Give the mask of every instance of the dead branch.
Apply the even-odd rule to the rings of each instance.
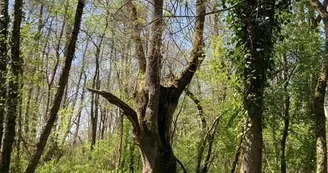
[[[98,90],[90,88],[86,88],[90,91],[96,94],[98,94],[102,96],[109,102],[117,106],[121,109],[123,110],[123,112],[127,117],[132,124],[135,130],[135,132],[139,132],[139,125],[138,121],[137,114],[129,105],[114,95],[106,91],[102,90]]]

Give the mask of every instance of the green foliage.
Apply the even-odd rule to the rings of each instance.
[[[313,94],[319,71],[324,40],[320,29],[313,29],[313,18],[315,14],[306,1],[289,4],[284,0],[277,4],[275,14],[271,13],[273,0],[259,0],[259,10],[251,9],[247,0],[229,0],[226,4],[238,4],[225,13],[207,15],[206,32],[216,34],[205,34],[207,47],[204,61],[188,88],[200,102],[206,122],[206,129],[202,129],[202,122],[196,105],[188,96],[182,95],[174,117],[175,133],[172,141],[174,153],[184,165],[188,172],[195,172],[199,145],[216,118],[221,117],[214,138],[211,163],[209,172],[230,172],[241,137],[242,117],[247,114],[243,109],[243,74],[248,61],[252,61],[251,55],[261,57],[257,64],[268,66],[260,75],[268,80],[264,98],[263,139],[264,143],[263,172],[280,172],[281,141],[284,127],[284,98],[290,95],[290,124],[286,148],[287,172],[313,172],[315,165],[315,139],[313,129]],[[100,88],[111,92],[134,108],[133,94],[138,85],[146,85],[138,80],[145,76],[138,76],[133,42],[131,35],[131,23],[127,21],[129,14],[122,1],[88,1],[84,16],[75,59],[70,75],[67,91],[67,96],[63,101],[56,124],[38,168],[38,173],[87,173],[92,172],[115,173],[141,172],[142,166],[139,150],[134,140],[131,124],[125,118],[123,122],[123,133],[121,134],[121,116],[122,112],[102,98],[99,99],[98,115],[105,119],[101,127],[99,117],[98,128],[106,126],[103,140],[98,129],[96,147],[91,152],[89,138],[90,130],[90,93],[82,88],[85,79],[86,87],[91,87],[95,69],[95,54],[101,35],[105,36],[100,53]],[[21,110],[21,117],[18,121],[22,124],[17,130],[20,134],[21,139],[13,154],[11,168],[18,173],[23,172],[35,147],[39,134],[47,118],[46,115],[57,88],[58,77],[63,63],[66,41],[69,37],[73,20],[75,0],[39,1],[27,2],[25,20],[21,32],[22,44],[21,53],[24,58],[24,68]],[[165,10],[166,22],[162,48],[164,56],[162,64],[163,73],[177,75],[186,63],[190,52],[191,40],[190,18],[171,18],[176,11],[190,10],[191,1],[183,0],[166,4]],[[143,1],[133,1],[139,14],[137,21],[142,27],[141,39],[145,44],[149,30],[149,10]],[[247,34],[248,28],[246,21],[259,26],[259,32],[254,35],[255,45],[251,45]],[[77,144],[73,146],[73,140],[77,121],[76,114],[81,107],[81,118]],[[216,1],[207,8],[221,8]],[[45,5],[42,18],[39,10],[41,4]],[[82,76],[81,84],[76,87],[80,72]],[[206,144],[202,164],[209,148]],[[65,22],[64,33],[61,38],[60,33]],[[289,5],[294,8],[286,12]],[[83,90],[84,99],[80,102]],[[189,22],[186,26],[182,26],[185,22]],[[82,69],[82,61],[86,63]],[[55,80],[50,84],[51,77]],[[144,50],[149,45],[144,44]],[[76,94],[78,100],[73,100]],[[287,79],[284,72],[288,73]]]
[[[312,172],[315,170],[315,139],[314,134],[312,113],[313,107],[313,95],[315,86],[320,68],[320,58],[322,50],[322,45],[323,41],[319,34],[306,20],[309,16],[298,13],[285,13],[280,16],[291,22],[284,25],[281,31],[281,35],[284,39],[275,45],[275,53],[274,60],[276,65],[274,74],[270,77],[270,87],[266,90],[265,99],[266,110],[265,108],[264,137],[266,158],[265,167],[266,172],[275,171],[279,171],[280,158],[281,148],[280,143],[282,136],[284,125],[284,117],[283,113],[285,108],[283,98],[290,95],[290,121],[289,134],[286,147],[286,156],[288,167],[287,172],[295,171]],[[297,3],[294,8],[295,12],[303,8],[304,3]],[[286,72],[288,76],[284,76]]]
[[[73,172],[80,173],[99,172],[110,173],[114,172],[115,168],[115,160],[111,159],[116,154],[115,149],[117,147],[117,143],[113,140],[118,140],[118,136],[114,137],[110,140],[99,141],[96,146],[92,152],[88,149],[90,145],[88,143],[84,145],[77,148],[75,152],[77,152],[72,156],[68,155],[64,156],[59,160],[52,160],[46,163],[40,167],[37,171],[39,173],[68,173]]]

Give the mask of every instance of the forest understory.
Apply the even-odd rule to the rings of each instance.
[[[0,173],[174,173],[178,172],[189,173],[327,173],[326,115],[328,115],[326,96],[328,73],[328,0],[123,0],[0,0]]]

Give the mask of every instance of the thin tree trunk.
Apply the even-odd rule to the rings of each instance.
[[[59,87],[57,91],[48,117],[49,117],[45,127],[41,133],[40,138],[36,146],[36,150],[31,159],[25,171],[27,173],[32,173],[34,172],[36,168],[40,158],[44,150],[45,146],[50,134],[52,128],[57,118],[57,116],[65,89],[68,82],[68,79],[71,66],[74,56],[75,52],[75,48],[81,23],[84,5],[85,4],[84,0],[79,0],[77,5],[75,17],[74,26],[70,40],[67,49],[65,53],[65,58],[66,56],[65,62],[59,81]]]
[[[235,155],[234,162],[233,160],[232,167],[230,173],[235,173],[237,165],[241,152],[241,148],[243,137],[241,137],[240,140],[240,142],[236,152]]]
[[[96,143],[97,133],[98,118],[99,110],[99,96],[92,93],[92,101],[91,114],[90,112],[91,118],[91,149],[92,151]],[[96,62],[96,67],[94,76],[93,81],[92,87],[98,89],[100,89],[100,81],[99,77],[100,69],[100,56],[103,39],[105,35],[105,33],[103,33],[100,39],[100,41],[98,45],[94,45],[96,46],[96,52],[95,56]],[[105,31],[107,27],[107,23],[105,29]]]
[[[85,88],[87,80],[87,78],[85,74],[84,76],[84,80],[83,87],[80,99],[80,103],[77,115],[76,125],[76,129],[74,134],[73,143],[73,149],[75,148],[78,136],[80,124],[82,111],[83,107],[83,104],[85,92]]]
[[[101,108],[101,117],[100,121],[101,125],[100,123],[101,128],[99,129],[100,133],[100,139],[103,140],[105,136],[105,133],[107,126],[108,115],[106,110],[105,108]]]
[[[9,79],[8,95],[7,102],[7,110],[6,125],[4,133],[1,159],[1,163],[0,172],[3,173],[8,173],[10,168],[10,164],[11,154],[13,147],[14,139],[15,141],[16,119],[19,115],[20,95],[19,97],[20,87],[20,76],[22,73],[22,59],[20,56],[20,30],[22,15],[22,10],[23,0],[15,0],[14,13],[14,21],[12,35],[11,48],[11,52],[10,69],[9,74],[11,75],[11,79]]]
[[[123,138],[124,138],[123,134],[124,136],[123,131],[124,127],[123,120],[123,116],[119,108],[118,110],[119,122],[120,128],[119,126],[120,134],[119,146],[118,153],[118,159],[117,168],[120,169],[121,167],[122,162],[123,148]]]
[[[17,121],[18,123],[17,136],[17,140],[15,142],[16,149],[15,152],[15,167],[10,171],[13,172],[21,172],[21,143],[23,138],[22,137],[22,105],[21,106],[22,101],[22,97],[20,97],[20,101],[18,117]],[[23,88],[23,86],[20,87]]]
[[[201,122],[202,132],[200,138],[201,139],[198,144],[197,162],[196,168],[196,172],[198,173],[202,173],[202,164],[201,164],[203,160],[203,154],[205,150],[207,141],[206,137],[203,136],[207,134],[207,125],[206,120],[204,116],[204,112],[203,108],[198,99],[194,94],[187,89],[186,88],[185,92],[187,96],[191,98],[196,105],[199,113],[199,118],[200,116]]]
[[[212,157],[213,144],[215,140],[215,135],[217,131],[217,127],[222,116],[218,116],[210,128],[205,137],[204,143],[208,143],[208,147],[207,154],[204,161],[204,165],[202,166],[201,171],[198,172],[200,173],[206,173],[208,172],[212,161],[213,161],[214,157]]]
[[[8,53],[7,55],[8,48],[7,44],[8,30],[9,21],[8,8],[8,0],[2,0],[0,4],[0,55],[0,149],[2,145],[3,129],[3,125],[5,117],[5,112],[6,96],[7,87],[6,86],[6,77],[7,71]]]
[[[65,17],[62,25],[60,31],[58,39],[58,42],[55,49],[56,55],[55,64],[53,69],[51,75],[47,74],[47,84],[48,84],[46,107],[45,113],[48,113],[49,111],[50,106],[52,97],[52,88],[54,84],[57,71],[59,67],[60,61],[60,56],[62,40],[64,33],[65,27],[67,22]],[[69,6],[65,6],[65,16],[67,15],[68,7]],[[46,58],[47,63],[48,65],[48,59],[50,58]],[[48,69],[47,67],[46,71],[48,74]],[[50,76],[50,80],[48,80],[48,76]],[[49,69],[51,69],[50,67]]]
[[[134,143],[129,143],[130,147],[129,150],[130,148],[129,152],[130,154],[129,158],[130,158],[129,162],[130,160],[129,167],[129,171],[130,173],[134,173],[135,168],[136,164],[135,166],[134,155],[134,148],[135,148],[133,144]]]
[[[29,123],[31,118],[31,112],[30,112],[32,96],[33,92],[33,88],[36,88],[35,83],[31,83],[30,85],[31,85],[28,90],[26,108],[25,106],[24,122],[24,132],[26,139],[30,139],[29,133],[30,133]],[[40,48],[40,39],[42,35],[42,29],[44,25],[43,22],[43,11],[44,7],[42,3],[40,6],[39,15],[38,28],[38,32],[34,35],[34,41],[35,41],[33,46],[34,48],[30,51],[29,56],[36,58],[36,52],[38,52]],[[37,72],[38,65],[34,65],[34,66],[31,72],[32,74],[36,74]]]
[[[290,97],[288,94],[286,97],[285,95],[284,108],[284,129],[282,138],[281,143],[281,173],[287,173],[286,155],[285,153],[286,147],[286,143],[288,135],[289,127],[289,113],[290,101]]]
[[[289,112],[290,108],[290,96],[288,92],[288,88],[290,77],[292,74],[295,68],[294,69],[293,68],[288,76],[288,70],[284,70],[283,72],[283,76],[284,80],[285,83],[283,87],[285,95],[284,98],[284,108],[283,112],[284,126],[283,134],[281,142],[281,157],[280,155],[281,161],[281,173],[287,173],[287,169],[286,152],[285,154],[286,148],[286,144],[288,135],[290,120],[290,116]],[[287,59],[285,56],[283,58],[284,64],[288,64]]]
[[[80,87],[83,78],[83,74],[85,69],[85,61],[86,53],[88,49],[89,41],[87,41],[82,57],[82,61],[81,68],[77,84],[75,90],[75,94],[72,106],[73,110],[72,116],[71,114],[70,116],[67,125],[66,130],[61,143],[61,146],[63,146],[67,137],[69,134],[74,123],[74,122],[71,123],[73,115],[76,111],[76,107],[79,94],[79,93],[81,86]],[[86,86],[82,86],[82,92],[85,92],[84,91],[84,87]],[[79,106],[78,109],[77,107],[78,111],[79,111]],[[79,113],[75,114],[78,115],[79,115]],[[85,93],[81,93],[83,94]]]
[[[97,95],[93,94],[92,95],[92,102],[90,116],[91,114],[91,144],[90,148],[92,151],[96,143],[97,132],[98,114],[98,105],[99,107],[98,101],[99,97]],[[92,86],[96,88],[98,88],[98,84],[97,84],[99,80],[99,61],[97,56],[96,65],[96,71],[93,79],[93,83]]]

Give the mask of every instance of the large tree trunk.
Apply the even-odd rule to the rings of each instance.
[[[315,127],[316,145],[317,167],[317,173],[327,173],[327,152],[326,131],[326,119],[324,109],[324,104],[326,89],[328,74],[328,25],[325,21],[326,43],[325,54],[323,58],[322,69],[317,84],[315,91],[314,100],[314,113]]]
[[[40,138],[36,146],[36,150],[32,156],[27,168],[26,168],[25,172],[28,173],[32,173],[34,172],[36,168],[40,158],[43,152],[48,139],[52,128],[57,118],[57,116],[61,103],[65,90],[68,80],[70,70],[71,66],[74,56],[75,52],[75,48],[81,23],[84,5],[84,0],[79,0],[77,5],[75,17],[74,26],[67,49],[65,53],[65,57],[66,57],[64,66],[61,73],[59,81],[59,87],[57,91],[52,105],[49,113],[48,118],[46,125],[40,135]]]
[[[275,0],[269,0],[261,1],[257,0],[245,0],[234,9],[237,14],[237,24],[241,25],[242,30],[236,31],[241,39],[240,44],[244,45],[245,51],[244,71],[243,75],[244,85],[244,94],[243,103],[246,116],[245,117],[244,134],[242,144],[242,159],[240,172],[245,173],[258,173],[262,172],[262,158],[263,138],[262,134],[263,104],[263,94],[267,77],[267,71],[268,71],[273,44],[272,36],[275,25],[274,18]],[[254,16],[268,19],[265,21],[257,20]]]
[[[174,155],[171,147],[163,144],[160,140],[155,140],[148,134],[140,134],[140,147],[139,147],[142,159],[143,165],[143,173],[175,173],[177,168],[176,159]],[[156,138],[157,135],[153,136]]]
[[[136,111],[127,104],[115,96],[108,92],[87,88],[91,91],[101,95],[111,103],[121,108],[132,124],[134,129],[135,139],[140,151],[143,164],[143,173],[175,173],[177,169],[177,160],[173,152],[170,141],[170,128],[173,114],[178,103],[179,97],[191,80],[195,72],[199,67],[204,58],[204,45],[203,36],[206,8],[206,0],[197,0],[196,5],[196,14],[195,29],[193,43],[193,49],[187,66],[185,67],[180,76],[173,80],[170,86],[166,87],[160,85],[160,75],[162,52],[161,53],[163,26],[163,0],[154,0],[150,3],[153,7],[152,25],[150,29],[150,34],[147,59],[145,55],[140,35],[141,29],[138,19],[137,11],[131,0],[126,0],[126,5],[129,9],[131,15],[131,19],[133,23],[133,37],[135,45],[135,53],[139,66],[139,85],[135,95]]]
[[[320,1],[316,0],[310,0],[311,5],[315,7],[318,12],[324,23],[325,35],[325,52],[323,56],[322,67],[315,90],[314,97],[314,117],[315,125],[316,147],[316,155],[317,159],[316,163],[317,167],[317,173],[327,173],[327,154],[326,131],[326,119],[324,109],[324,103],[327,83],[328,75],[328,13],[326,8]],[[322,3],[327,3],[326,0]]]
[[[260,117],[251,117],[253,118],[247,117],[245,119],[245,125],[249,126],[247,128],[246,126],[242,147],[243,151],[241,169],[240,173],[261,173],[262,169],[262,156],[263,140],[261,122],[262,124],[261,117],[262,113],[257,112],[256,114],[253,111],[248,114],[252,113],[258,116]]]
[[[15,0],[14,13],[14,21],[12,34],[11,49],[10,69],[9,74],[12,77],[9,80],[7,103],[7,110],[6,125],[4,133],[3,141],[3,145],[1,149],[2,153],[1,154],[1,162],[0,173],[8,173],[10,168],[10,164],[11,154],[13,148],[13,144],[15,139],[15,133],[16,119],[19,113],[18,109],[20,104],[19,91],[20,93],[20,76],[22,73],[22,60],[20,56],[20,30],[22,15],[22,10],[23,0]]]
[[[178,103],[178,95],[173,94],[173,88],[160,87],[159,94],[158,112],[157,129],[151,130],[147,128],[147,121],[142,122],[141,130],[136,139],[138,143],[142,157],[143,165],[143,173],[157,173],[176,172],[177,165],[176,158],[171,147],[170,142],[170,127],[172,119],[171,119],[175,109]],[[142,101],[137,104],[144,104]]]

